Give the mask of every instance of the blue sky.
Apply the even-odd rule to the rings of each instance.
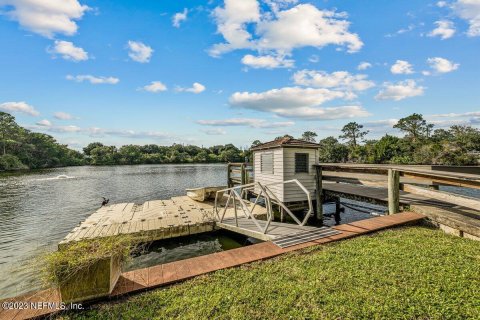
[[[369,138],[375,138],[387,133],[397,134],[391,127],[395,120],[415,112],[421,113],[438,128],[459,124],[478,126],[480,122],[479,88],[480,76],[480,0],[422,1],[297,1],[293,0],[185,1],[0,0],[0,110],[13,113],[20,124],[33,130],[47,133],[77,149],[95,140],[114,145],[154,143],[168,145],[175,142],[208,146],[216,144],[233,143],[240,147],[249,145],[255,139],[266,141],[286,133],[297,136],[306,130],[316,131],[320,137],[337,136],[342,126],[349,121],[357,121],[370,130]]]

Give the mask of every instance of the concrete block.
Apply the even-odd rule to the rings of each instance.
[[[60,289],[62,301],[66,303],[85,301],[101,297],[107,296],[112,292],[121,273],[121,262],[119,258],[110,257],[100,260],[88,268],[79,272],[74,276],[60,285]]]
[[[450,234],[461,237],[462,236],[462,232],[459,230],[446,225],[440,224],[439,223],[439,228],[445,232],[445,233]]]

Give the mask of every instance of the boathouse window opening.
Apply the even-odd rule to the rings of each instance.
[[[295,153],[295,173],[308,173],[308,169],[309,155],[308,153]]]
[[[267,174],[273,174],[273,153],[271,152],[267,152],[269,153],[265,153],[261,154],[261,172]]]

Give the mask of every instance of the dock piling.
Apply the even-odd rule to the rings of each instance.
[[[389,214],[395,214],[399,212],[400,210],[400,201],[399,203],[400,197],[400,172],[396,170],[392,169],[388,169],[388,204]]]

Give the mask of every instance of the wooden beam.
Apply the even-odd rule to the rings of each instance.
[[[454,194],[446,192],[428,189],[411,185],[405,184],[404,187],[404,191],[411,193],[417,194],[439,200],[454,204],[476,210],[480,209],[480,200],[473,198],[461,195]]]
[[[399,212],[400,210],[400,202],[399,204],[400,196],[400,172],[396,170],[392,169],[388,169],[388,202],[389,214],[394,214]]]
[[[315,166],[316,173],[315,177],[316,188],[315,192],[316,206],[316,211],[317,219],[320,224],[323,224],[323,200],[322,179],[322,167],[320,166]]]

